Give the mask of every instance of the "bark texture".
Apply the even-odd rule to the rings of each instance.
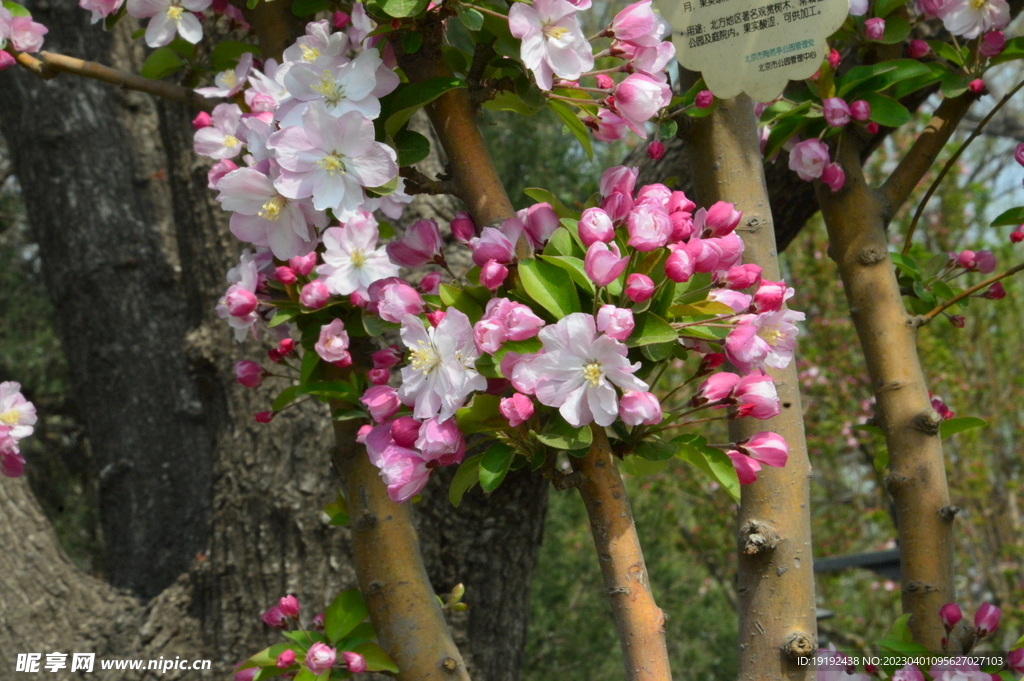
[[[797,664],[797,658],[817,650],[814,578],[810,520],[810,466],[807,451],[795,358],[785,370],[770,370],[783,408],[778,416],[765,422],[749,418],[730,422],[730,434],[734,442],[768,429],[781,434],[789,445],[789,460],[783,469],[763,467],[754,483],[743,486],[739,513],[738,564],[740,679],[787,679],[794,681],[814,678],[815,668]],[[692,166],[705,169],[695,175],[696,198],[703,207],[721,200],[735,203],[744,216],[737,230],[745,244],[744,261],[761,266],[765,280],[780,281],[775,229],[760,158],[752,101],[746,95],[720,102],[715,114],[694,121],[686,132]]]
[[[895,502],[901,560],[903,612],[912,614],[909,625],[916,641],[938,653],[944,631],[937,614],[943,604],[954,601],[952,523],[955,514],[950,507],[941,441],[938,434],[940,418],[931,405],[916,346],[917,324],[906,312],[888,250],[888,240],[885,234],[887,207],[877,192],[867,185],[861,171],[856,143],[843,143],[840,161],[848,176],[845,188],[836,194],[819,188],[818,196],[830,238],[829,255],[838,265],[851,314],[865,357],[876,398],[876,413],[890,453],[890,471],[885,483]]]

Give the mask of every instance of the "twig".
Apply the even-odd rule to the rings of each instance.
[[[9,50],[19,64],[43,79],[51,79],[63,72],[97,80],[130,90],[139,91],[169,100],[183,103],[197,110],[210,112],[220,101],[206,98],[188,88],[173,83],[145,78],[141,76],[116,70],[97,63],[46,51],[39,53],[38,58],[27,53]]]
[[[920,317],[920,324],[923,325],[929,322],[945,310],[966,298],[998,281],[1024,269],[1024,262],[1007,270],[1002,273],[991,277],[967,289],[951,298]]]
[[[1015,94],[1024,86],[1024,81],[1021,81],[998,102],[992,109],[977,125],[968,137],[954,153],[946,163],[929,188],[918,206],[908,230],[902,251],[905,256],[911,248],[913,235],[928,202],[937,190],[942,181],[965,150],[981,133],[984,127],[991,119],[1009,100]]]
[[[407,185],[406,192],[409,194],[423,194],[440,195],[445,194],[456,195],[456,187],[454,182],[450,180],[441,180],[431,179],[417,169],[411,166],[400,168],[400,176],[410,181],[412,185]]]

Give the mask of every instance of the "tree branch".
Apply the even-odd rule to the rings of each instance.
[[[100,64],[46,51],[40,52],[38,57],[11,49],[11,53],[15,58],[18,64],[42,78],[51,79],[63,72],[108,83],[125,89],[138,91],[185,104],[197,110],[210,112],[220,101],[206,98],[183,86],[168,82],[155,80],[117,70]]]
[[[411,195],[418,194],[445,195],[456,195],[456,187],[453,181],[447,180],[442,180],[432,179],[414,167],[405,167],[400,169],[400,176],[408,180],[406,187],[406,192]]]
[[[959,97],[943,100],[924,130],[880,189],[880,195],[887,208],[890,215],[895,214],[906,201],[918,183],[932,166],[961,120],[978,97],[970,93],[965,93]]]
[[[628,681],[672,681],[665,639],[664,614],[655,602],[628,498],[620,477],[614,456],[603,428],[592,424],[593,444],[584,458],[570,457],[573,469],[580,477],[579,490],[587,511],[606,589],[615,618],[625,661]]]
[[[1024,269],[1024,263],[1021,263],[997,275],[995,275],[967,289],[944,302],[920,317],[920,324],[923,325],[931,321],[945,310],[985,288],[1002,279],[1012,275]]]

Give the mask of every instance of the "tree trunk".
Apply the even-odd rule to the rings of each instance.
[[[227,232],[226,217],[207,188],[206,168],[192,152],[191,113],[178,104],[154,103],[145,96],[66,76],[45,82],[17,69],[0,74],[0,117],[41,249],[48,287],[59,315],[59,331],[72,368],[73,386],[100,467],[103,528],[112,582],[149,601],[148,605],[76,570],[65,558],[24,481],[0,480],[1,591],[25,597],[0,600],[0,668],[14,669],[16,652],[95,652],[100,656],[213,658],[212,678],[280,637],[260,622],[258,614],[285,593],[296,593],[308,618],[321,610],[334,594],[355,584],[348,529],[328,526],[321,509],[340,485],[329,463],[332,443],[326,409],[316,403],[283,412],[269,426],[253,423],[252,414],[267,408],[272,388],[245,389],[233,383],[233,363],[263,353],[252,343],[237,345],[213,309],[241,247]],[[546,507],[543,484],[531,479],[490,496],[469,494],[456,512],[447,501],[447,485],[440,475],[417,508],[427,566],[438,592],[465,582],[470,612],[459,617],[477,680],[511,681],[519,677],[531,577]],[[54,50],[137,71],[142,49],[128,45],[129,19],[106,35],[70,0],[29,7],[51,29],[46,41]],[[196,672],[171,672],[161,678],[196,678]]]

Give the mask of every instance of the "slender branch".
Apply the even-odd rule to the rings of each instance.
[[[423,194],[440,195],[444,194],[453,195],[456,193],[456,186],[452,181],[431,179],[414,167],[405,167],[400,169],[400,175],[410,181],[412,185],[407,184],[407,193],[412,194]]]
[[[579,490],[587,511],[606,589],[615,618],[625,661],[628,681],[672,681],[664,632],[665,616],[654,600],[643,555],[628,498],[618,471],[615,458],[603,428],[592,424],[593,444],[584,458],[570,457],[574,471],[580,475]]]
[[[917,208],[907,232],[902,253],[907,254],[911,247],[914,234],[917,226],[930,199],[937,190],[943,180],[966,149],[981,133],[985,126],[992,118],[1024,85],[1024,81],[1021,81],[998,102],[991,110],[976,126],[972,132],[948,160],[927,191]]]
[[[169,100],[183,103],[197,110],[210,112],[220,101],[206,98],[186,87],[165,81],[155,80],[110,68],[104,65],[46,51],[40,52],[38,58],[27,53],[9,50],[18,63],[28,70],[45,79],[56,77],[60,73],[67,73],[106,82],[125,89],[139,91]]]
[[[971,296],[981,290],[1002,279],[1010,276],[1024,269],[1024,263],[1021,263],[997,275],[991,277],[967,289],[944,302],[920,317],[920,325],[926,324],[950,307]]]
[[[977,100],[977,96],[970,93],[965,93],[959,97],[943,100],[924,130],[880,189],[881,196],[888,208],[890,214],[894,214],[906,201],[918,183],[929,170],[971,105]]]

